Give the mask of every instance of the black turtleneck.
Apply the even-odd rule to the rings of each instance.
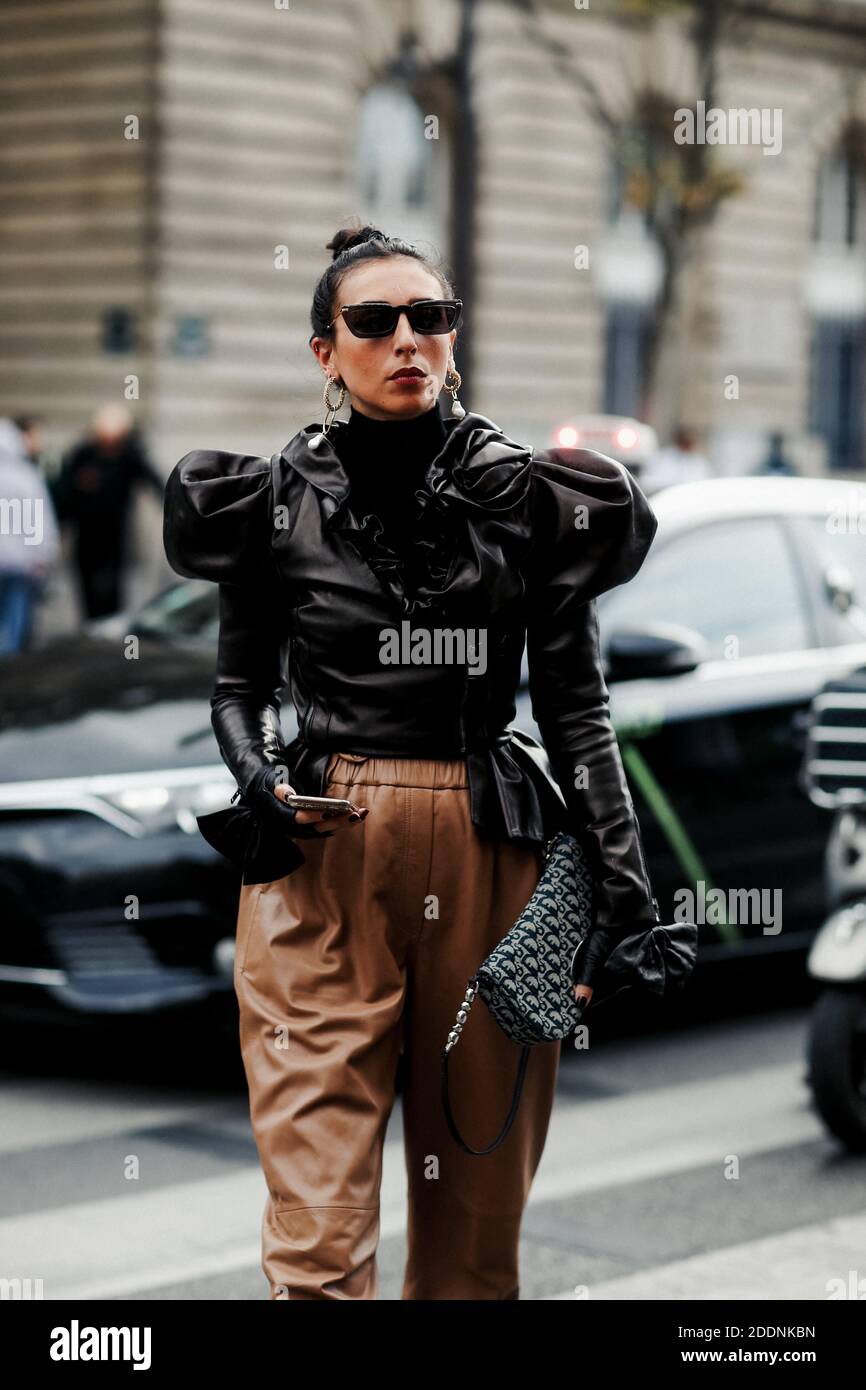
[[[340,460],[349,478],[351,490],[350,504],[359,521],[368,513],[374,513],[383,523],[385,543],[402,554],[407,554],[411,547],[418,505],[413,492],[422,486],[427,467],[442,450],[448,439],[438,400],[430,410],[411,419],[379,421],[352,409],[349,419],[335,444]]]

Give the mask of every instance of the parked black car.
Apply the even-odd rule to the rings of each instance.
[[[660,527],[649,557],[633,583],[603,595],[598,604],[613,712],[663,918],[674,919],[678,889],[721,890],[728,920],[702,924],[700,960],[770,952],[805,952],[823,917],[822,868],[827,822],[797,782],[810,700],[828,679],[866,661],[866,634],[851,596],[866,593],[866,539],[850,519],[854,487],[834,481],[755,477],[682,484],[652,496]],[[224,998],[229,1008],[239,873],[200,838],[194,815],[227,804],[236,787],[215,746],[209,708],[218,624],[216,586],[196,581],[170,586],[136,615],[112,618],[0,665],[0,1011],[33,1014],[38,1008],[95,1015],[147,1012]],[[751,894],[761,908],[761,889],[772,906],[777,889],[782,910],[778,920],[744,916],[731,894]],[[516,724],[539,739],[525,686],[519,694]],[[298,732],[291,703],[283,697],[283,730],[288,741]]]
[[[805,797],[798,778],[812,698],[827,680],[866,660],[866,623],[856,600],[866,594],[866,514],[860,515],[866,490],[833,479],[726,478],[678,485],[652,494],[660,529],[649,555],[635,581],[600,597],[599,614],[613,716],[640,821],[654,887],[664,920],[673,920],[680,888],[698,891],[684,917],[701,922],[700,962],[736,955],[805,952],[824,915],[822,889],[826,819]],[[710,910],[712,888],[723,911]]]
[[[194,816],[227,804],[236,787],[213,741],[209,707],[217,633],[216,588],[205,583],[174,584],[133,617],[118,616],[91,624],[83,634],[67,637],[0,663],[0,1009],[5,1014],[124,1014],[181,1008],[230,995],[239,873],[201,838]],[[289,704],[285,728],[293,727]]]

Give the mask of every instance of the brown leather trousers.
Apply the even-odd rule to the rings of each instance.
[[[512,924],[537,885],[542,863],[540,848],[482,837],[471,822],[466,761],[332,754],[327,767],[327,794],[370,807],[364,822],[319,840],[302,841],[306,863],[284,879],[241,888],[235,973],[252,1127],[269,1192],[262,1223],[262,1265],[274,1299],[375,1299],[378,1291],[377,1253],[383,1142],[394,1100],[397,1060],[404,1051],[403,1121],[409,1197],[407,1261],[403,1299],[516,1299],[519,1291],[518,1244],[523,1208],[544,1147],[556,1083],[560,1043],[540,1044],[531,1050],[518,1116],[500,1148],[482,1157],[465,1154],[447,1129],[441,1098],[441,1054],[470,976]],[[450,1063],[450,1092],[457,1125],[471,1147],[482,1148],[498,1133],[508,1110],[520,1053],[478,999]]]

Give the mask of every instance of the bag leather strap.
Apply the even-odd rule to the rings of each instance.
[[[483,1156],[495,1150],[505,1139],[514,1121],[519,1104],[531,1047],[523,1045],[510,1108],[504,1124],[498,1136],[486,1148],[476,1149],[467,1144],[460,1134],[453,1116],[450,1101],[448,1085],[448,1070],[449,1056],[448,1049],[443,1050],[441,1079],[442,1083],[442,1099],[449,1130],[456,1141],[466,1153],[476,1156]]]

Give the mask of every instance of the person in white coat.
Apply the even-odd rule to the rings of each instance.
[[[652,456],[640,476],[641,487],[649,495],[663,488],[680,483],[707,479],[715,476],[715,470],[707,457],[700,451],[695,434],[688,428],[681,426],[675,430],[672,443]]]
[[[46,578],[58,561],[60,545],[56,513],[41,470],[28,458],[25,438],[11,419],[0,417],[0,656],[14,655],[27,649],[32,639],[35,606]]]

